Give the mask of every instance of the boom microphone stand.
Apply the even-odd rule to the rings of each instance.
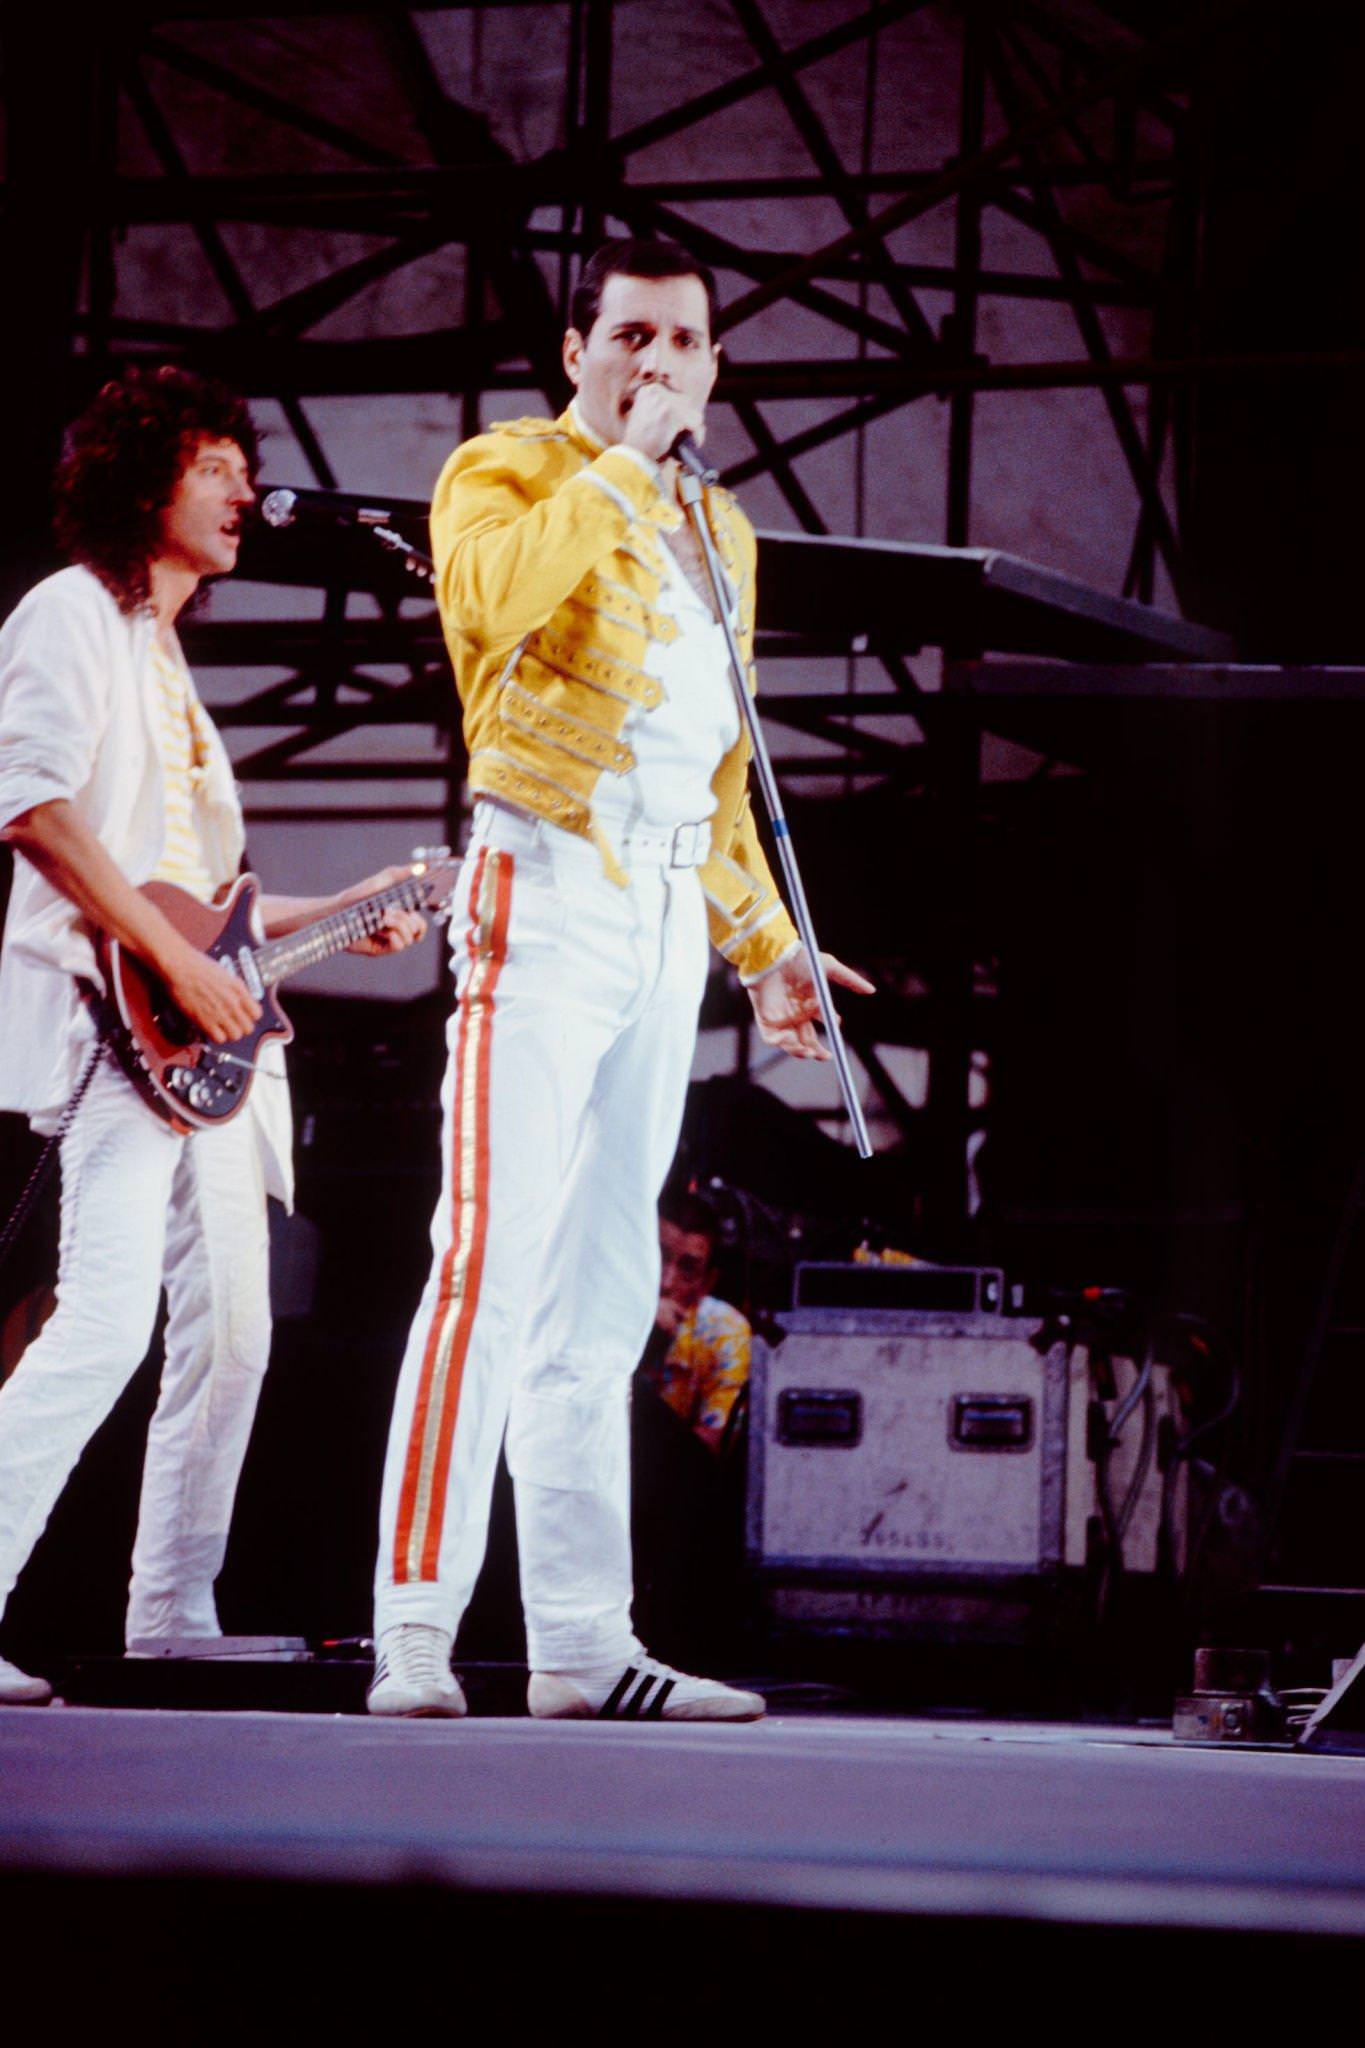
[[[679,463],[679,494],[705,561],[728,651],[732,682],[742,722],[750,740],[757,780],[770,820],[793,917],[809,961],[822,1020],[835,1065],[839,1086],[860,1158],[870,1158],[873,1150],[856,1090],[847,1051],[814,930],[779,789],[757,713],[745,681],[743,659],[727,601],[725,581],[703,504],[704,485],[717,481],[690,435],[682,434],[670,450]]]

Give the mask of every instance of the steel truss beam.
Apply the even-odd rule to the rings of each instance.
[[[1284,358],[1198,359],[1185,316],[1194,237],[1191,154],[1182,95],[1193,67],[1241,10],[1217,5],[1149,40],[1033,0],[966,0],[954,13],[964,40],[958,136],[947,161],[879,164],[836,139],[818,110],[816,66],[888,41],[921,11],[923,0],[880,0],[784,47],[766,0],[727,0],[754,62],[634,125],[613,131],[613,0],[561,0],[568,56],[559,139],[533,161],[515,160],[479,114],[451,99],[413,7],[373,13],[378,45],[413,114],[422,160],[236,68],[229,37],[211,57],[178,34],[177,19],[260,19],[260,0],[222,0],[214,7],[119,9],[105,36],[122,63],[92,63],[100,94],[81,157],[94,171],[78,353],[47,368],[47,436],[119,353],[173,352],[216,370],[250,394],[278,398],[314,476],[330,484],[334,467],[307,401],[359,394],[455,394],[464,434],[477,430],[485,393],[533,388],[560,402],[559,343],[577,260],[617,227],[671,235],[740,284],[721,321],[727,336],[749,339],[757,315],[781,306],[801,309],[801,350],[726,359],[716,401],[731,408],[751,448],[726,473],[731,485],[770,477],[805,532],[829,531],[811,456],[911,404],[945,404],[950,418],[943,538],[960,545],[972,534],[976,402],[982,394],[1093,388],[1102,394],[1138,509],[1127,583],[1150,598],[1158,565],[1181,577],[1179,508],[1189,452],[1183,421],[1197,379],[1285,368]],[[252,819],[406,820],[449,830],[463,767],[442,637],[429,613],[351,619],[336,589],[321,621],[252,621],[200,627],[190,636],[196,664],[262,672],[263,685],[213,710],[238,736]],[[787,739],[779,769],[795,782],[925,791],[941,830],[942,917],[927,1000],[881,1008],[855,1041],[893,1120],[925,1138],[950,1210],[960,1209],[969,1056],[989,1040],[989,1007],[974,993],[970,819],[977,800],[972,736],[940,697],[923,695],[899,650],[807,636],[762,640],[759,653],[812,661],[868,655],[889,680],[875,688],[765,691],[765,716]],[[123,231],[159,223],[192,236],[223,297],[199,326],[122,310],[118,291]],[[463,255],[462,300],[440,330],[357,341],[327,339],[318,329],[376,285],[452,250]],[[660,157],[763,95],[799,139],[807,161],[797,175]],[[233,225],[363,241],[302,286],[265,288],[229,236]],[[1068,306],[1080,341],[1076,358],[985,358],[979,313],[988,297],[1006,318],[1016,303]],[[191,172],[183,93],[213,93],[264,137],[259,172]],[[910,1111],[875,1048],[897,1039],[933,1047],[930,1105]],[[986,266],[982,254],[992,214],[1035,236],[1052,272]],[[1133,205],[1165,210],[1162,260],[1139,261],[1104,226]],[[119,176],[114,135],[120,110],[139,124],[161,175]],[[954,209],[952,260],[925,261],[904,231],[938,207]],[[1119,356],[1102,318],[1111,308],[1151,314],[1152,349]],[[269,167],[272,134],[311,144],[348,168],[298,172]],[[6,193],[4,219],[33,241],[38,219],[30,187]],[[811,248],[810,204],[834,200],[845,224],[840,234]],[[817,400],[826,414],[779,432],[777,404]],[[355,745],[369,727],[386,727],[400,758]],[[756,247],[745,210],[762,201],[772,227]],[[1355,375],[1362,358],[1346,353],[1310,366]],[[322,1],[280,10],[303,22],[335,11]],[[1126,394],[1149,392],[1145,432]],[[943,323],[924,295],[950,296]],[[404,794],[368,802],[381,783]]]
[[[1186,23],[1106,71],[1099,79],[1034,112],[976,156],[951,164],[917,192],[907,195],[808,256],[785,273],[754,288],[725,309],[720,324],[722,331],[732,330],[805,284],[831,258],[852,254],[870,241],[881,239],[1011,164],[1025,149],[1041,143],[1082,114],[1137,90],[1189,63],[1196,53],[1207,49],[1217,26],[1226,24],[1227,18],[1247,11],[1245,7],[1214,9],[1196,23]]]
[[[564,160],[548,157],[532,162],[486,162],[474,156],[439,166],[350,171],[226,173],[206,172],[163,177],[119,176],[87,196],[88,218],[121,224],[180,224],[203,219],[322,229],[338,232],[400,234],[442,215],[452,222],[451,241],[477,231],[489,196],[510,207],[550,208],[582,188]],[[822,180],[799,175],[745,179],[642,180],[620,187],[642,203],[667,205],[768,200],[794,203],[828,196]],[[847,188],[858,195],[920,193],[938,181],[939,172],[848,176]],[[1107,182],[1086,168],[1060,162],[1043,167],[1038,175],[1049,188],[1064,192]],[[1010,206],[1022,173],[1004,165],[974,181],[984,201]],[[1151,162],[1144,200],[1165,196],[1179,172],[1175,155]],[[858,251],[839,261],[820,250],[813,275],[839,276],[868,259]],[[765,250],[747,250],[748,259],[777,274],[812,259],[794,254],[778,259]],[[1091,240],[1099,261],[1115,257],[1100,240]],[[582,234],[572,234],[571,245],[578,248]]]
[[[1159,473],[1153,464],[1123,387],[1108,381],[1100,386],[1118,442],[1139,497],[1144,531],[1152,535],[1179,598],[1185,595],[1186,580],[1175,528],[1163,501]],[[1097,369],[1104,370],[1113,358],[1095,306],[1087,301],[1080,261],[1067,236],[1065,220],[1053,193],[1042,185],[1034,185],[1033,195],[1059,275],[1071,295],[1073,312],[1087,353]],[[1016,134],[1026,128],[1030,109],[1004,53],[1021,51],[1019,40],[1004,31],[986,36],[984,61]],[[1039,147],[1029,142],[1020,148],[1029,176],[1040,159]],[[1036,65],[1027,65],[1035,85],[1039,82]],[[1041,101],[1044,106],[1053,104],[1050,94]]]
[[[1159,404],[1149,452],[1118,385],[1216,372],[1216,365],[1109,360],[1099,316],[1104,305],[1172,302],[1169,288],[1070,226],[1055,194],[1077,176],[1150,198],[1154,176],[1170,184],[1183,112],[1162,88],[1209,32],[1188,27],[1112,62],[1076,31],[1033,4],[1003,7],[976,0],[964,12],[963,143],[952,165],[878,178],[846,169],[801,80],[810,66],[889,29],[916,11],[920,0],[888,0],[784,51],[758,0],[730,0],[759,64],[615,137],[610,134],[611,0],[573,0],[570,78],[562,145],[532,163],[515,163],[493,145],[486,125],[449,101],[409,13],[386,13],[383,25],[434,161],[411,166],[317,110],[299,106],[157,31],[144,39],[143,59],[221,93],[258,115],[352,156],[355,172],[193,179],[140,69],[130,72],[129,90],[168,175],[110,190],[109,221],[180,214],[193,228],[236,317],[209,340],[198,329],[151,332],[91,307],[87,330],[101,345],[175,344],[201,355],[250,392],[278,394],[317,477],[331,469],[301,403],[308,395],[457,388],[472,426],[479,393],[532,379],[558,399],[557,337],[571,253],[593,239],[609,213],[643,230],[671,232],[704,258],[754,280],[724,316],[731,327],[783,296],[891,354],[843,362],[750,362],[732,367],[718,393],[728,400],[849,396],[858,401],[844,416],[784,441],[775,435],[730,480],[771,472],[790,499],[794,463],[813,448],[863,429],[883,413],[925,398],[950,399],[951,441],[947,538],[959,541],[970,528],[970,423],[975,392],[1096,385],[1102,389],[1141,504],[1134,559],[1158,553],[1178,576],[1179,548],[1158,479],[1172,407]],[[767,89],[776,92],[813,160],[814,178],[759,181],[770,195],[834,194],[849,224],[846,235],[810,256],[750,249],[679,212],[667,197],[752,189],[742,180],[631,181],[628,168],[638,154]],[[466,323],[446,333],[349,344],[308,339],[317,324],[378,281],[455,243],[467,251]],[[380,235],[387,243],[270,304],[255,305],[226,253],[218,226],[229,217]],[[975,308],[986,293],[1069,301],[1087,347],[1088,363],[993,365],[976,358]],[[995,205],[1041,232],[1062,274],[1054,280],[981,273],[979,220]],[[953,266],[908,265],[889,254],[888,235],[948,200],[958,208]],[[1173,155],[1155,165],[1137,153],[1136,105],[1172,130]],[[988,146],[980,50],[989,44],[1008,127]],[[955,312],[936,336],[913,295],[920,288],[952,287]],[[1111,106],[1120,153],[1107,161],[1084,126],[1086,115]],[[1028,106],[1000,59],[1001,21],[1038,102]],[[558,247],[561,308],[552,308],[533,255]],[[867,306],[867,285],[879,286],[900,318],[890,322]],[[1067,93],[1050,76],[1041,49],[1081,82]],[[1073,161],[1044,160],[1042,145],[1062,138],[1075,148]],[[558,232],[530,223],[553,200],[561,208]],[[503,307],[488,319],[482,301],[486,276]],[[902,183],[891,205],[871,213],[869,198]],[[1152,565],[1132,571],[1149,587]],[[837,288],[857,285],[856,304]]]

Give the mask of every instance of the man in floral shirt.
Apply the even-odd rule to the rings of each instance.
[[[654,1334],[638,1374],[638,1379],[667,1404],[716,1455],[721,1451],[732,1412],[749,1375],[751,1338],[749,1323],[737,1309],[712,1295],[719,1224],[713,1205],[696,1192],[666,1192],[660,1209],[661,1285]]]

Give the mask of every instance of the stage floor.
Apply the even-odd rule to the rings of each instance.
[[[346,1716],[57,1708],[0,1710],[0,1871],[74,1877],[245,1877],[697,1901],[834,1910],[1288,1934],[1365,1935],[1365,1758],[1178,1746],[1162,1730],[813,1714],[774,1715],[752,1727],[623,1726],[491,1718],[387,1723]]]

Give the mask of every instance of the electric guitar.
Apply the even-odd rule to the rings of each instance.
[[[273,993],[278,982],[377,931],[392,908],[440,910],[451,894],[459,865],[440,848],[440,858],[416,860],[410,877],[276,940],[257,943],[252,917],[260,889],[255,876],[241,875],[222,902],[208,906],[169,882],[148,882],[140,890],[189,942],[237,975],[261,1006],[261,1017],[245,1037],[219,1046],[204,1038],[151,969],[107,934],[97,936],[97,950],[108,994],[92,1004],[116,1059],[145,1102],[179,1133],[226,1123],[245,1106],[262,1046],[270,1039],[291,1040],[294,1031]]]

